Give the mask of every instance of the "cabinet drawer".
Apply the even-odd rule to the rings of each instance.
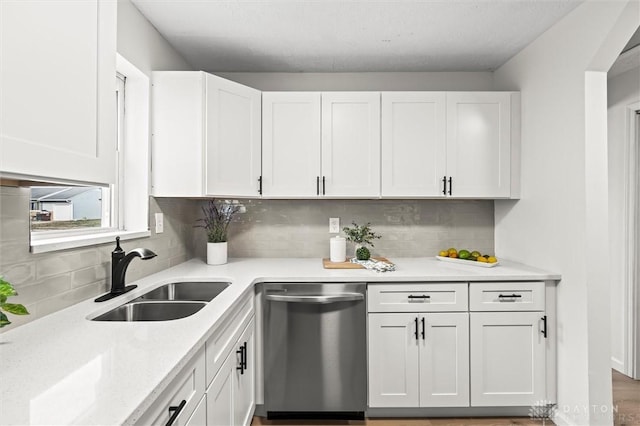
[[[369,284],[368,291],[368,312],[423,312],[466,311],[468,306],[468,283],[414,283],[410,284]]]
[[[208,387],[215,376],[229,353],[254,314],[253,297],[253,293],[244,298],[244,302],[240,304],[239,310],[231,313],[207,341],[205,346],[206,350],[206,382]]]
[[[470,311],[544,311],[545,307],[545,293],[544,282],[506,282],[502,283],[470,283]]]
[[[141,417],[136,423],[140,425],[159,424],[165,425],[170,419],[175,410],[169,408],[184,406],[172,424],[177,426],[185,425],[204,395],[205,389],[205,352],[203,347],[194,358],[178,375],[169,386],[152,405]]]

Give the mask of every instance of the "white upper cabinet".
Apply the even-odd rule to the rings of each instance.
[[[519,170],[519,116],[517,110],[520,101],[517,93],[503,92],[390,92],[382,94],[382,197],[441,197],[466,198],[515,198],[519,196],[517,181]]]
[[[322,171],[321,194],[330,197],[359,198],[380,197],[380,92],[335,92],[322,94]]]
[[[202,72],[181,71],[171,72],[153,72],[153,126],[152,153],[152,195],[157,196],[190,196],[251,197],[259,195],[260,158],[261,96],[260,91]]]
[[[380,196],[380,94],[376,92],[333,92],[329,93],[307,92],[272,92],[263,94],[263,196],[267,198],[376,198]]]
[[[443,177],[446,173],[446,92],[382,92],[382,197],[432,197],[443,196]]]
[[[259,182],[261,166],[261,92],[252,88],[206,73],[206,93],[205,196],[228,196],[251,197],[259,195]]]
[[[321,94],[317,92],[265,92],[263,94],[262,183],[263,197],[277,198],[316,197],[320,191],[321,119]]]
[[[447,92],[447,194],[456,197],[509,198],[511,194],[511,93],[505,92]]]
[[[116,112],[115,108],[116,2],[87,0],[66,2],[3,1],[0,5],[0,51],[2,55],[0,66],[0,170],[3,173],[95,183],[113,183],[115,179]]]

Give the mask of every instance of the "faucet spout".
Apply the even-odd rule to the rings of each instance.
[[[129,253],[125,254],[125,251],[120,248],[119,237],[116,237],[116,247],[112,254],[112,286],[110,292],[94,300],[97,302],[108,300],[132,290],[138,286],[135,285],[125,286],[125,276],[128,266],[134,258],[138,257],[144,260],[150,259],[157,256],[154,252],[145,248],[139,248],[131,250]]]

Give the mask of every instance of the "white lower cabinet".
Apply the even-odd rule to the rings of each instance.
[[[254,350],[255,322],[253,316],[243,331],[207,389],[207,423],[214,426],[243,425],[250,425],[254,410],[255,394],[254,375]]]
[[[547,317],[545,311],[545,287],[543,282],[528,282],[506,283],[470,283],[470,337],[471,405],[476,407],[489,406],[532,406],[548,398],[546,387],[546,356],[548,340],[547,325]]]
[[[542,312],[475,312],[471,314],[471,406],[531,406],[545,399],[545,339],[541,332]]]
[[[200,401],[198,405],[189,419],[185,424],[185,426],[207,426],[207,420],[206,399],[207,399],[205,394]]]
[[[204,396],[205,384],[205,366],[204,347],[198,353],[176,377],[168,387],[146,411],[139,419],[136,423],[140,425],[155,424],[170,424],[173,426],[186,425],[192,414]]]
[[[463,407],[469,405],[469,330],[468,313],[464,312],[447,313],[369,313],[369,407]]]

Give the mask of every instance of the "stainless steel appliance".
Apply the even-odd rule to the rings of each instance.
[[[267,283],[263,288],[265,408],[268,418],[308,418],[363,419],[366,406],[366,308],[364,283]]]

